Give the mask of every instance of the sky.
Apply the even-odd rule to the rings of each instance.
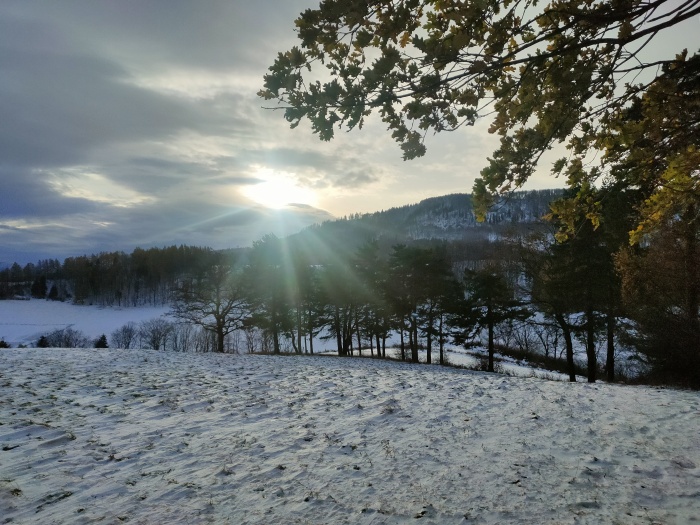
[[[488,121],[456,132],[427,137],[427,156],[404,163],[400,150],[378,118],[371,118],[362,131],[339,132],[332,142],[320,142],[305,123],[292,131],[280,112],[262,107],[275,105],[256,96],[277,53],[297,44],[293,21],[304,9],[317,7],[317,0],[177,0],[63,1],[3,0],[0,4],[0,265],[118,250],[129,252],[134,248],[183,244],[221,248],[247,246],[269,232],[283,237],[309,224],[357,212],[366,213],[417,202],[424,198],[469,191],[498,140],[486,132]],[[560,187],[564,183],[546,174],[546,169],[531,179],[525,189]],[[691,32],[700,21],[691,21]]]

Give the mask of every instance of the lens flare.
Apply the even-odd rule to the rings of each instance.
[[[316,205],[317,197],[315,192],[311,189],[300,186],[296,181],[294,176],[288,173],[275,171],[264,168],[256,170],[255,177],[262,181],[258,183],[247,187],[241,192],[247,197],[253,201],[268,208],[279,209],[291,204],[303,204],[312,206]]]

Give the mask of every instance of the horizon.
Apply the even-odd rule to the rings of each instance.
[[[16,263],[23,267],[30,263],[35,264],[41,260],[51,260],[56,259],[63,263],[68,258],[96,255],[101,252],[113,253],[118,252],[129,254],[138,249],[148,250],[153,248],[160,249],[179,245],[207,248],[217,251],[244,250],[252,248],[253,242],[260,240],[263,236],[273,232],[267,232],[246,245],[226,246],[218,248],[201,244],[177,243],[166,244],[156,242],[148,246],[139,245],[127,248],[121,247],[109,247],[105,249],[96,251],[85,251],[81,253],[74,253],[58,256],[51,254],[43,254],[31,260],[0,260],[0,270],[4,270]],[[366,212],[351,212],[342,216],[326,218],[318,222],[305,225],[295,231],[291,231],[279,237],[284,238],[297,234],[314,225],[321,225],[327,222],[333,222],[348,219],[352,220],[357,213],[361,217],[389,212],[389,211],[406,207],[417,206],[427,200],[444,198],[456,195],[464,195],[471,196],[471,193],[463,192],[454,192],[442,195],[427,197],[415,202],[399,204],[379,210]],[[543,188],[536,190],[517,190],[512,194],[526,193],[532,191],[555,191],[561,188]]]

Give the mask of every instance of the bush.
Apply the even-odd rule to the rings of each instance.
[[[11,344],[10,346],[4,339],[0,339],[0,348],[4,349],[9,348],[11,348]]]
[[[69,327],[63,329],[59,329],[44,335],[42,335],[37,343],[37,347],[41,348],[45,348],[49,347],[54,348],[86,348],[92,346],[92,341],[82,332]]]
[[[130,322],[113,331],[110,336],[111,344],[113,348],[129,349],[133,347],[132,345],[136,343],[136,339],[138,334],[138,328],[134,322]]]
[[[141,341],[142,347],[156,350],[166,350],[166,345],[173,330],[173,324],[166,320],[161,318],[155,318],[150,320],[141,322],[139,326],[139,334]]]

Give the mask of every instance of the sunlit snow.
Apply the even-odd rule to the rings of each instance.
[[[8,349],[0,351],[0,514],[7,523],[76,523],[359,524],[658,523],[690,523],[700,515],[700,398],[695,392],[601,384],[553,382],[450,369],[352,358],[190,354],[137,350]]]

